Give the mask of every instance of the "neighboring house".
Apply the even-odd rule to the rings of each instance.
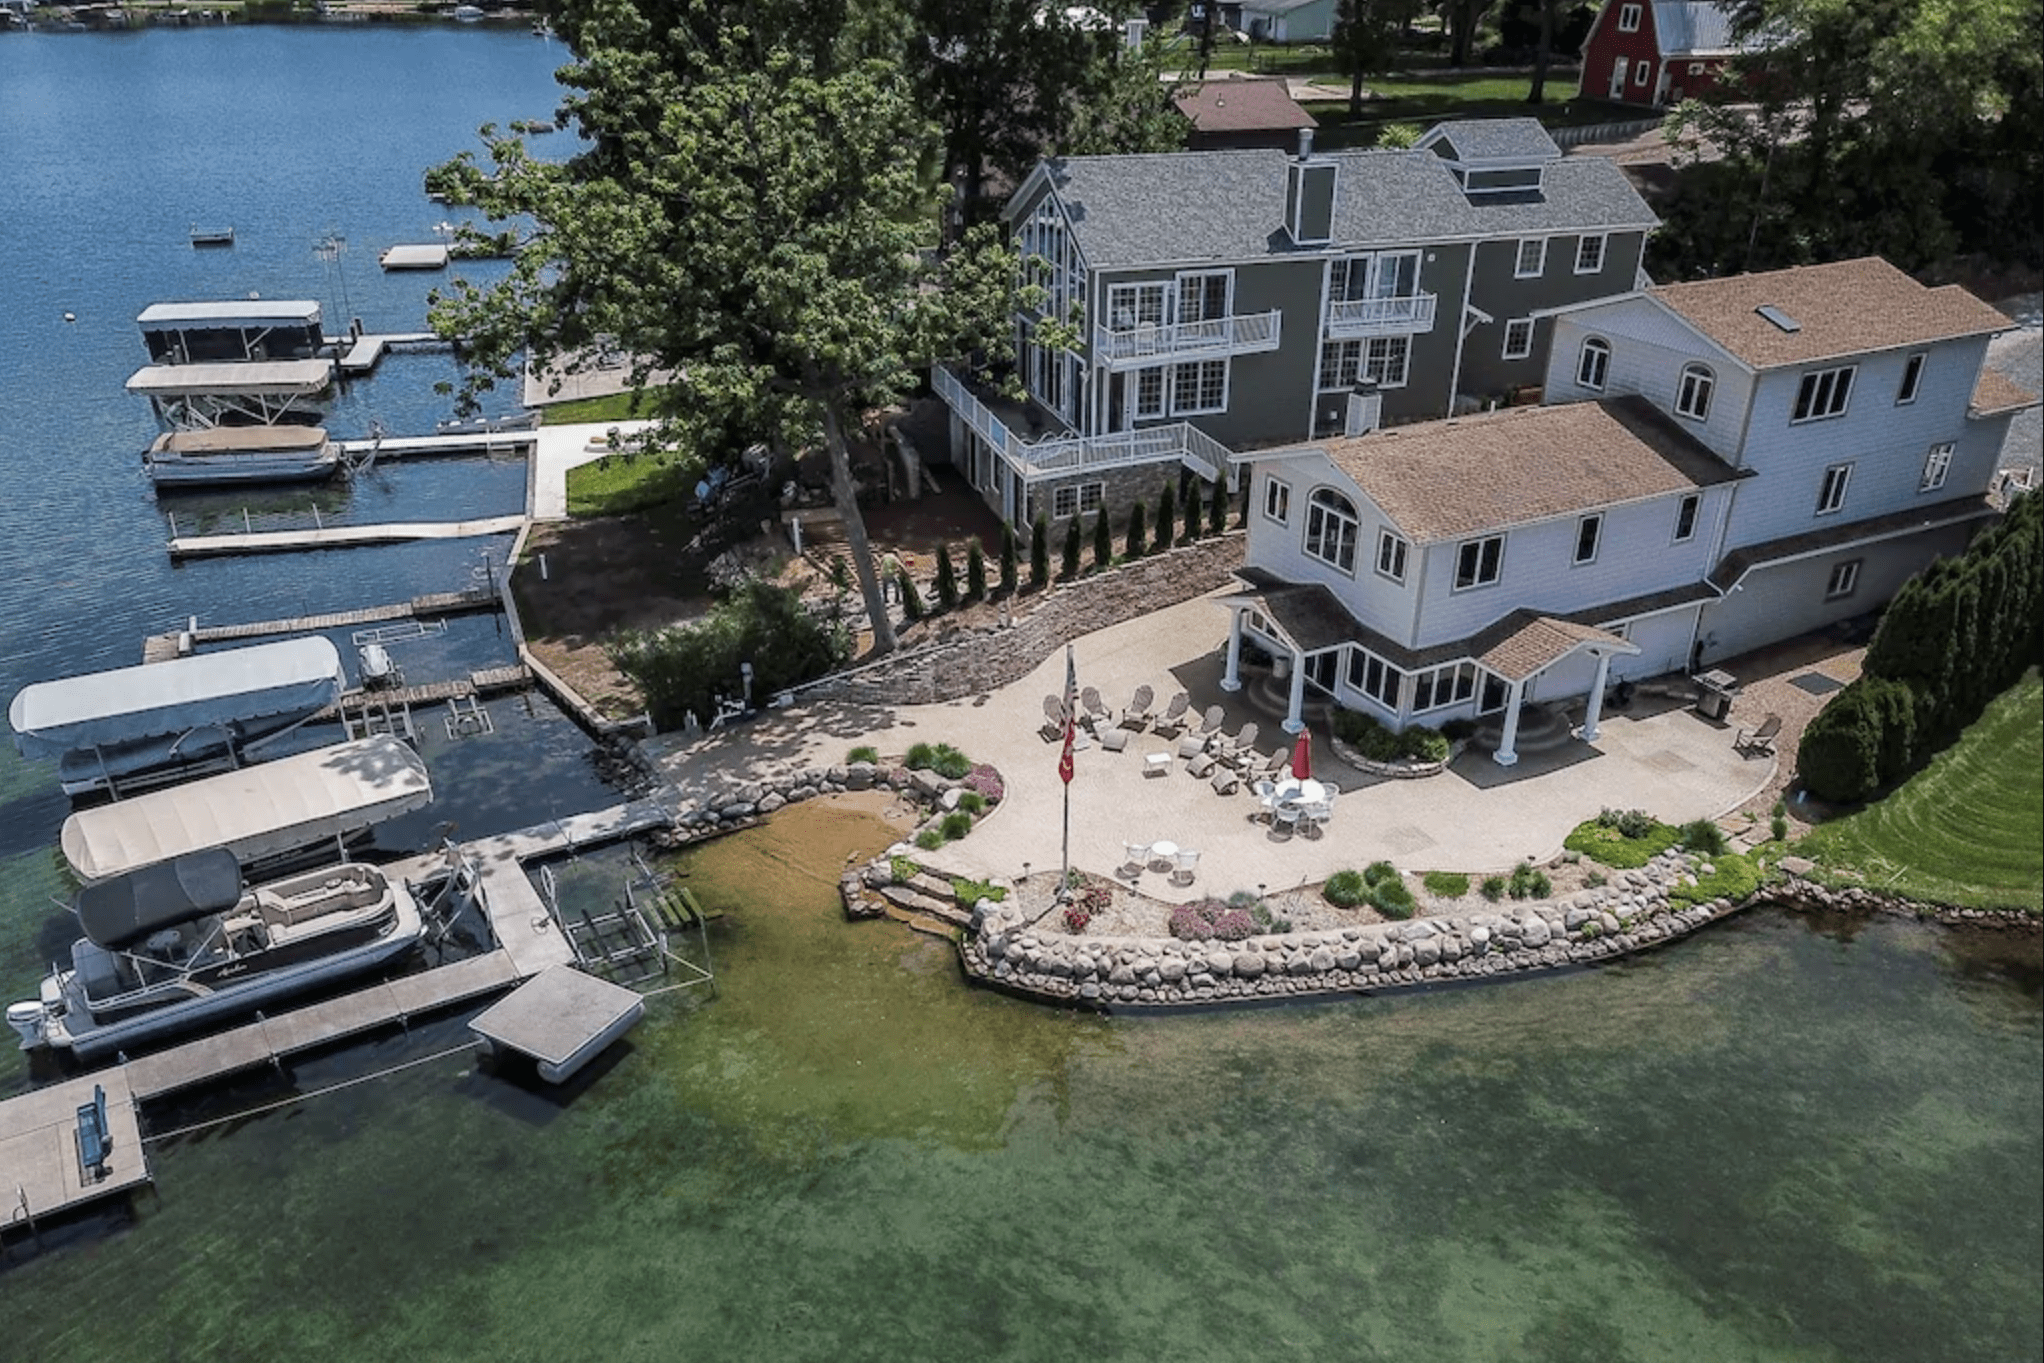
[[[1734,39],[1730,6],[1697,0],[1606,0],[1584,44],[1579,91],[1582,97],[1656,108],[1672,106],[1685,98],[1700,96],[1715,85],[1731,57],[1759,48],[1757,41]]]
[[[1594,741],[1606,683],[1682,670],[1873,610],[1936,555],[1957,553],[1992,510],[1984,497],[2012,416],[2038,399],[1982,367],[1989,337],[2014,324],[1958,288],[1927,289],[1878,259],[1648,289],[1624,298],[1559,310],[1542,405],[1237,456],[1252,477],[1243,592],[1227,600],[1233,614],[1224,686],[1238,686],[1245,639],[1284,660],[1292,675],[1290,728],[1297,728],[1308,689],[1397,726],[1503,713],[1500,763],[1512,764],[1519,703],[1589,697],[1583,738]]]
[[[1019,525],[1105,509],[1116,518],[1182,467],[1209,479],[1225,474],[1233,450],[1434,417],[1534,393],[1544,373],[1550,310],[1635,289],[1645,235],[1658,222],[1615,165],[1601,158],[1563,158],[1537,121],[1510,118],[1440,124],[1411,149],[1289,156],[1266,150],[1064,158],[1040,163],[1011,198],[1005,214],[1045,305],[1016,319],[1023,404],[1002,401],[939,367],[932,381],[951,411],[951,461],[1003,517]],[[1042,316],[1077,325],[1085,341],[1079,354],[1038,343],[1034,328]]]
[[[1212,78],[1175,99],[1176,106],[1189,122],[1187,145],[1192,150],[1268,148],[1286,152],[1296,145],[1299,130],[1316,128],[1317,120],[1289,95],[1288,82],[1281,77],[1261,78]]]
[[[1333,33],[1339,0],[1244,0],[1240,7],[1239,27],[1253,40],[1286,43],[1326,41]]]

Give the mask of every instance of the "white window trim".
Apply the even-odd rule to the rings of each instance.
[[[1701,494],[1691,493],[1683,496],[1678,502],[1674,529],[1675,533],[1671,543],[1679,544],[1693,541],[1701,521],[1702,503]],[[1682,509],[1685,504],[1694,504],[1695,510],[1690,519],[1690,526],[1687,534],[1682,533]]]
[[[1289,525],[1289,504],[1291,485],[1283,480],[1267,476],[1266,481],[1263,508],[1264,518],[1278,525]],[[1279,503],[1277,510],[1273,512],[1273,502]]]
[[[1608,232],[1598,234],[1586,234],[1579,239],[1573,273],[1580,275],[1598,273],[1603,269],[1608,258],[1609,238]],[[1591,242],[1597,243],[1597,258],[1595,264],[1586,267],[1583,262],[1585,250]]]
[[[1581,567],[1595,564],[1601,552],[1602,544],[1602,525],[1604,518],[1603,513],[1594,513],[1578,518],[1575,543],[1572,547],[1571,566]],[[1585,528],[1593,524],[1595,528],[1592,532],[1591,553],[1586,557],[1582,556],[1581,549]]]
[[[1413,714],[1426,713],[1478,700],[1479,682],[1475,663],[1466,660],[1442,665],[1413,673]],[[1456,695],[1457,683],[1467,680],[1467,694]],[[1430,690],[1432,694],[1425,704],[1421,703],[1421,690]],[[1444,689],[1448,694],[1447,700],[1440,697]],[[1432,679],[1430,686],[1424,679]]]
[[[1955,450],[1955,442],[1939,442],[1932,445],[1928,451],[1918,491],[1924,493],[1940,490],[1946,482]]]
[[[1410,555],[1410,543],[1389,529],[1380,527],[1376,557],[1373,561],[1374,570],[1379,576],[1401,585],[1405,584]],[[1397,566],[1397,571],[1390,571],[1383,567],[1387,548],[1392,545],[1397,546],[1390,555]]]
[[[1451,593],[1480,590],[1497,585],[1502,579],[1502,558],[1505,535],[1499,534],[1478,537],[1458,542],[1455,547],[1455,557],[1450,563],[1451,579]],[[1479,546],[1495,540],[1499,546],[1494,576],[1487,580],[1475,580],[1465,585],[1456,581],[1460,574],[1460,562],[1464,550],[1471,546]],[[1478,553],[1479,571],[1481,564],[1481,549]]]
[[[1651,74],[1651,63],[1644,59],[1639,59],[1634,62],[1631,83],[1635,85],[1643,85],[1647,84]]]
[[[1533,347],[1534,319],[1530,317],[1508,319],[1504,328],[1501,358],[1505,360],[1525,359],[1531,355]],[[1515,329],[1520,329],[1519,336],[1521,343],[1517,348],[1513,344]]]
[[[1923,372],[1927,365],[1928,351],[1919,351],[1910,353],[1905,359],[1904,385],[1897,390],[1896,405],[1910,405],[1916,402],[1921,393]],[[1915,366],[1915,375],[1913,384],[1910,381],[1911,365]]]
[[[1639,31],[1642,14],[1642,6],[1638,3],[1625,3],[1620,6],[1617,21],[1617,31],[1623,33],[1634,33]]]
[[[1171,376],[1168,365],[1158,365],[1133,371],[1133,391],[1130,397],[1131,420],[1160,420],[1167,417],[1169,410]],[[1146,375],[1155,375],[1157,380],[1157,401],[1154,409],[1146,409],[1143,403],[1142,392],[1143,380]]]
[[[1409,384],[1412,341],[1411,335],[1373,337],[1360,341],[1361,349],[1359,353],[1358,379],[1369,379],[1370,346],[1381,341],[1388,349],[1393,342],[1402,342],[1402,358],[1395,381],[1387,377],[1373,380],[1380,389],[1402,389]]]
[[[1707,421],[1716,383],[1714,371],[1707,365],[1692,361],[1684,364],[1678,376],[1676,411],[1678,416],[1697,421]],[[1693,410],[1688,403],[1692,391],[1701,392],[1703,400]],[[1702,379],[1698,388],[1692,389],[1690,382],[1692,376]]]
[[[1082,483],[1066,484],[1052,490],[1051,520],[1061,523],[1076,515],[1083,515],[1097,511],[1104,505],[1105,485],[1104,479]],[[1058,511],[1059,502],[1068,494],[1071,498],[1071,509]]]
[[[1547,254],[1547,239],[1543,237],[1537,238],[1520,238],[1515,242],[1514,277],[1518,279],[1537,278],[1544,274]],[[1538,247],[1537,256],[1533,268],[1529,270],[1525,268],[1526,249],[1530,245]]]
[[[1856,386],[1857,364],[1808,371],[1799,376],[1797,393],[1791,402],[1791,426],[1844,417],[1847,413],[1852,392]],[[1827,375],[1845,375],[1845,400],[1833,410],[1812,413],[1801,417],[1795,416],[1795,402],[1799,401],[1804,383],[1818,380]],[[1832,389],[1834,396],[1838,390],[1838,381],[1834,378]]]
[[[1856,460],[1827,466],[1820,482],[1820,492],[1816,515],[1821,516],[1836,514],[1842,509],[1847,498]],[[1836,496],[1828,499],[1826,495],[1831,488],[1833,474],[1839,474]]]
[[[1576,386],[1595,392],[1605,391],[1609,380],[1609,368],[1613,349],[1609,342],[1599,337],[1592,336],[1585,338],[1579,348],[1575,372]],[[1602,352],[1603,359],[1601,380],[1592,383],[1585,375],[1587,358],[1593,346]]]
[[[1166,395],[1172,417],[1223,413],[1227,410],[1232,379],[1232,365],[1228,358],[1217,358],[1189,361],[1169,366]],[[1177,370],[1195,368],[1209,364],[1222,365],[1221,391],[1217,406],[1179,405],[1178,400]]]
[[[1231,268],[1181,270],[1175,274],[1171,285],[1167,291],[1168,306],[1167,319],[1174,323],[1186,320],[1179,315],[1179,304],[1184,283],[1187,279],[1219,276],[1226,280],[1226,292],[1225,307],[1221,317],[1233,316],[1235,309],[1235,269]]]
[[[1175,291],[1163,281],[1146,281],[1138,283],[1113,283],[1108,286],[1107,314],[1110,331],[1124,331],[1147,325],[1160,326],[1169,324]],[[1127,327],[1121,326],[1119,314],[1123,309],[1122,299],[1128,299],[1127,312],[1139,318],[1141,309],[1137,301],[1145,292],[1154,292],[1159,304],[1155,322],[1132,321]]]
[[[1355,559],[1360,553],[1360,514],[1351,500],[1334,488],[1320,487],[1310,492],[1306,502],[1306,515],[1302,522],[1301,550],[1307,558],[1352,577],[1356,571]],[[1335,558],[1316,552],[1313,546],[1313,524],[1316,511],[1323,517],[1346,522],[1350,532],[1348,539],[1350,562],[1345,565]],[[1323,491],[1349,505],[1349,510],[1345,512],[1338,508],[1321,504],[1315,500]],[[1323,530],[1322,541],[1326,538]]]
[[[1863,560],[1854,559],[1838,563],[1833,565],[1828,576],[1824,600],[1833,601],[1848,598],[1854,594]]]
[[[1397,714],[1404,694],[1403,688],[1406,674],[1389,662],[1362,646],[1352,644],[1340,678],[1352,693],[1363,697],[1389,714]],[[1388,700],[1367,688],[1368,668],[1374,662],[1391,695]]]

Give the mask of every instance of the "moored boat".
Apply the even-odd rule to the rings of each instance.
[[[168,432],[157,437],[143,457],[151,479],[159,486],[199,486],[320,480],[332,475],[341,463],[341,450],[322,427],[295,425],[234,427]]]

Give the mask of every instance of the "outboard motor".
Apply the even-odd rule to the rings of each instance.
[[[358,654],[363,686],[367,688],[384,687],[398,685],[401,679],[396,663],[384,646],[378,643],[368,643],[361,647]]]
[[[43,1004],[37,1001],[24,1001],[9,1005],[6,1011],[6,1022],[20,1037],[22,1051],[31,1050],[43,1045],[45,1040],[43,1026],[47,1011]]]

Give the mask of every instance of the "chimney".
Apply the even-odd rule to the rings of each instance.
[[[1297,158],[1302,161],[1310,158],[1312,151],[1313,135],[1314,129],[1310,127],[1303,127],[1299,129]]]
[[[1381,396],[1375,381],[1365,380],[1356,383],[1348,396],[1343,431],[1345,437],[1366,435],[1379,427],[1381,416]]]

